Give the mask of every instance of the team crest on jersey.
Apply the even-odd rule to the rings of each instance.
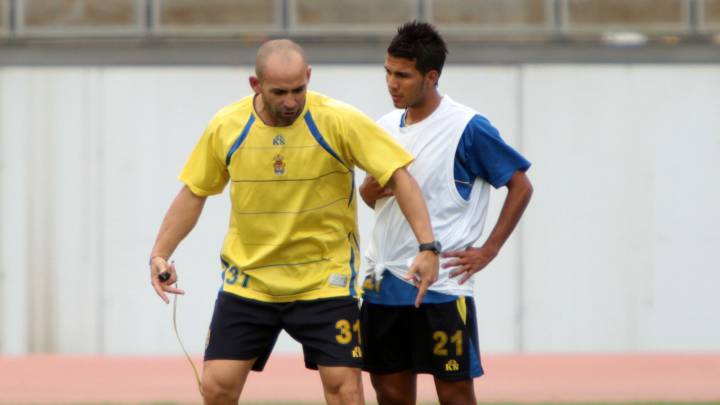
[[[274,162],[273,167],[274,167],[274,171],[276,175],[281,176],[285,174],[285,170],[286,166],[283,156],[278,154],[273,158]]]
[[[286,144],[285,138],[280,133],[273,138],[273,145],[277,146]]]

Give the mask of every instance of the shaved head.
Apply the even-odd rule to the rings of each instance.
[[[249,82],[255,93],[254,106],[261,119],[269,126],[287,126],[292,124],[304,110],[307,88],[311,73],[311,69],[308,65],[304,52],[300,46],[291,40],[283,39],[267,41],[259,47],[256,58],[255,75],[249,78]]]
[[[255,67],[255,73],[258,78],[262,78],[268,70],[275,66],[290,66],[305,70],[307,67],[307,61],[303,49],[296,43],[287,39],[277,39],[268,41],[261,45],[257,51]]]

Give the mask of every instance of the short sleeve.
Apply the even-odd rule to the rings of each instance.
[[[222,192],[229,179],[229,174],[227,168],[219,156],[222,156],[222,148],[218,138],[217,130],[217,126],[212,123],[206,128],[204,133],[196,145],[178,178],[196,195],[201,196],[206,196],[218,194]]]
[[[485,118],[476,114],[467,125],[461,137],[456,154],[455,171],[455,178],[457,183],[472,183],[475,177],[482,178],[496,188],[503,187],[517,170],[526,171],[532,164],[513,148],[504,142],[496,128]]]
[[[389,181],[392,175],[397,169],[407,166],[414,160],[413,156],[409,153],[383,129],[366,115],[354,109],[348,109],[343,118],[343,143],[344,153],[351,158],[352,163],[371,175],[383,186]]]

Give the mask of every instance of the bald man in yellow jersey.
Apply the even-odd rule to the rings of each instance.
[[[221,253],[223,284],[217,298],[205,354],[202,384],[205,404],[236,404],[250,370],[261,371],[281,330],[285,330],[302,344],[306,367],[319,370],[327,404],[359,404],[364,402],[360,374],[361,361],[357,277],[359,265],[354,168],[359,167],[392,189],[420,244],[426,246],[435,243],[425,202],[417,185],[405,168],[414,159],[373,121],[349,105],[307,90],[311,72],[301,48],[290,40],[272,40],[262,45],[257,52],[255,76],[249,78],[254,94],[220,110],[210,122],[178,178],[185,183],[164,218],[150,257],[151,280],[156,293],[167,303],[166,293],[183,294],[173,285],[177,278],[174,266],[168,264],[169,257],[198,220],[207,196],[221,193],[229,182],[232,207],[229,226]],[[417,302],[421,302],[428,286],[438,278],[438,252],[420,249],[408,276],[419,288]],[[159,276],[165,272],[171,276],[165,281]]]

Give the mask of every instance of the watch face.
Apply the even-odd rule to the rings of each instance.
[[[434,242],[424,244],[420,244],[419,249],[421,251],[431,251],[437,254],[439,254],[442,250],[442,246],[440,242],[438,241],[432,241]]]

